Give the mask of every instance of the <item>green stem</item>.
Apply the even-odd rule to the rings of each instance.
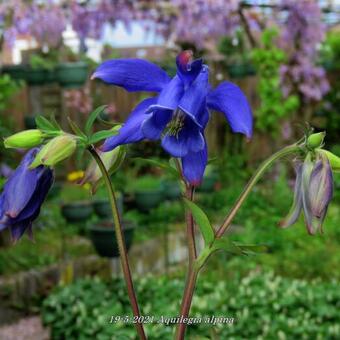
[[[225,219],[223,223],[216,233],[216,238],[222,237],[225,232],[229,227],[236,214],[243,203],[255,185],[264,173],[272,164],[272,163],[281,158],[290,154],[296,153],[300,151],[302,147],[297,144],[292,145],[288,146],[279,151],[275,153],[270,157],[262,163],[248,183],[237,200],[235,204]]]
[[[113,216],[115,232],[120,256],[121,263],[129,297],[134,317],[139,317],[140,313],[136,296],[134,289],[125,243],[124,235],[122,229],[122,225],[120,219],[117,205],[116,198],[111,180],[106,168],[102,161],[100,157],[92,145],[88,147],[89,151],[98,165],[100,169],[106,186],[108,191]],[[143,325],[144,324],[136,322],[135,325],[137,331],[140,339],[145,340],[146,338]]]

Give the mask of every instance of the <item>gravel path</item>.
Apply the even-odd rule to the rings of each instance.
[[[11,325],[5,326],[0,328],[0,339],[3,340],[49,340],[49,331],[43,327],[39,316],[31,317],[19,320],[19,321]]]

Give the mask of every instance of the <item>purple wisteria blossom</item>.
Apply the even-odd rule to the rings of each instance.
[[[0,231],[6,228],[10,229],[13,241],[17,241],[23,234],[27,230],[31,237],[32,231],[32,222],[38,217],[41,206],[46,197],[54,179],[53,171],[49,167],[40,166],[31,170],[29,167],[40,149],[34,148],[29,151],[24,157],[21,163],[15,171],[10,176],[4,186],[4,189],[0,196]]]
[[[288,62],[280,68],[284,95],[288,96],[297,89],[305,102],[316,101],[320,101],[324,95],[329,91],[329,86],[324,69],[315,65],[318,52],[317,48],[324,38],[325,28],[321,20],[321,12],[317,1],[311,0],[303,0],[299,1],[291,0],[282,0],[281,5],[284,10],[289,12],[284,24],[281,43],[282,47],[287,51],[290,56]]]
[[[157,33],[178,42],[189,42],[196,45],[199,48],[204,48],[211,42],[215,43],[221,37],[225,35],[231,35],[239,25],[239,16],[237,12],[241,0],[228,0],[230,1],[220,0],[209,1],[203,0],[171,0],[167,2],[151,1],[144,7],[138,9],[139,16],[147,21],[156,22]]]
[[[145,99],[133,111],[117,135],[107,139],[102,147],[102,151],[109,151],[122,144],[138,142],[144,139],[155,140],[161,140],[161,145],[169,154],[182,160],[183,172],[186,179],[193,185],[199,185],[203,176],[207,161],[207,147],[204,135],[204,131],[210,117],[210,109],[222,112],[225,116],[234,132],[242,133],[251,139],[253,126],[252,112],[246,98],[238,86],[229,82],[222,82],[216,89],[211,89],[209,82],[209,71],[208,66],[203,64],[202,59],[193,60],[191,51],[184,51],[176,57],[177,73],[172,79],[159,67],[145,60],[139,59],[119,59],[107,61],[100,65],[91,78],[98,78],[107,83],[123,87],[129,91],[147,91],[158,92],[158,96]]]
[[[6,2],[0,5],[0,20],[5,27],[4,34],[4,38],[7,43],[11,45],[21,35],[29,35],[35,38],[39,44],[51,47],[55,47],[61,42],[62,34],[66,27],[66,18],[65,13],[62,7],[50,0],[41,5],[34,2],[25,2],[20,0],[16,0]]]
[[[20,0],[15,0],[11,2],[7,1],[0,4],[0,19],[1,25],[4,29],[3,35],[6,43],[11,46],[19,35],[27,34],[30,32],[30,28],[32,24],[32,19],[28,14],[28,10],[26,5]]]
[[[130,22],[135,16],[135,12],[132,4],[128,1],[119,0],[114,2],[109,0],[102,0],[92,4],[81,4],[74,0],[70,5],[70,18],[72,27],[77,33],[80,39],[90,38],[99,39],[102,33],[104,25],[108,23],[115,25],[117,20],[121,20],[128,27]]]
[[[48,46],[52,48],[57,47],[60,43],[62,39],[62,34],[66,27],[66,19],[64,9],[50,0],[46,2],[43,6],[34,4],[33,3],[29,9],[29,13],[28,13],[32,20],[32,24],[30,29],[32,36],[36,39],[39,44]]]

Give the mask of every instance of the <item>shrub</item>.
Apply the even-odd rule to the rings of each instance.
[[[235,278],[230,282],[226,280],[217,282],[206,275],[199,282],[193,304],[191,317],[201,317],[203,321],[207,317],[230,317],[236,319],[233,324],[219,323],[215,325],[204,323],[192,325],[188,328],[188,338],[193,339],[215,338],[228,339],[296,339],[334,339],[340,337],[340,316],[338,312],[340,305],[340,295],[339,284],[335,281],[326,283],[319,281],[292,280],[276,276],[271,272],[254,272],[241,279]],[[44,323],[51,327],[52,339],[134,339],[133,324],[121,322],[110,323],[111,316],[121,316],[130,315],[129,306],[122,281],[118,279],[108,283],[98,280],[85,279],[63,288],[58,289],[43,302],[42,314]],[[156,322],[161,316],[172,317],[177,314],[179,306],[173,301],[179,301],[183,286],[180,279],[163,277],[145,277],[136,282],[137,294],[143,308],[142,315],[154,316]],[[174,327],[154,322],[146,325],[146,329],[149,339],[171,339]]]

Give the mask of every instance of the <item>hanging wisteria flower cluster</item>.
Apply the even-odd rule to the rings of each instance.
[[[37,1],[28,2],[21,0],[14,0],[0,4],[0,24],[3,28],[3,37],[6,43],[10,45],[22,35],[28,35],[34,37],[39,44],[51,47],[55,47],[62,41],[62,34],[66,28],[68,22],[82,40],[88,37],[99,39],[106,23],[115,24],[118,19],[128,25],[135,16],[135,12],[132,5],[132,2],[120,0],[118,1],[102,0],[93,4],[81,3],[75,0],[70,1],[58,2],[51,0],[42,3]]]
[[[166,5],[153,1],[152,7],[149,2],[148,8],[144,8],[144,19],[151,20],[157,23],[158,33],[175,41],[189,42],[200,48],[205,47],[210,40],[216,40],[225,35],[231,35],[239,25],[239,18],[236,14],[241,0],[232,0],[228,1],[220,0],[211,1],[197,0],[171,0]]]
[[[312,0],[304,0],[300,1],[288,0],[282,0],[281,6],[284,10],[288,11],[288,15],[283,27],[281,42],[284,49],[290,52],[289,62],[281,67],[281,73],[284,95],[287,96],[297,90],[300,94],[304,102],[320,101],[323,95],[328,92],[329,87],[324,68],[315,65],[318,52],[317,48],[324,38],[325,30],[325,26],[322,24],[320,7],[316,1]]]
[[[30,27],[32,23],[30,16],[27,16],[27,6],[20,0],[15,0],[12,2],[5,2],[0,4],[0,22],[3,29],[3,37],[6,42],[11,46],[19,35],[26,34],[30,31]]]
[[[30,3],[26,3],[20,0],[14,0],[2,4],[0,8],[0,18],[1,24],[4,28],[4,39],[10,46],[21,35],[28,35],[34,37],[39,44],[43,46],[56,47],[61,42],[62,34],[66,27],[66,17],[63,8],[51,1],[47,1],[44,5],[38,4],[34,2]]]
[[[105,23],[115,24],[118,19],[123,22],[127,27],[134,17],[134,10],[132,2],[120,0],[116,1],[102,0],[92,5],[85,5],[73,0],[70,6],[70,20],[73,28],[77,33],[81,40],[89,37],[99,39],[101,36]]]

